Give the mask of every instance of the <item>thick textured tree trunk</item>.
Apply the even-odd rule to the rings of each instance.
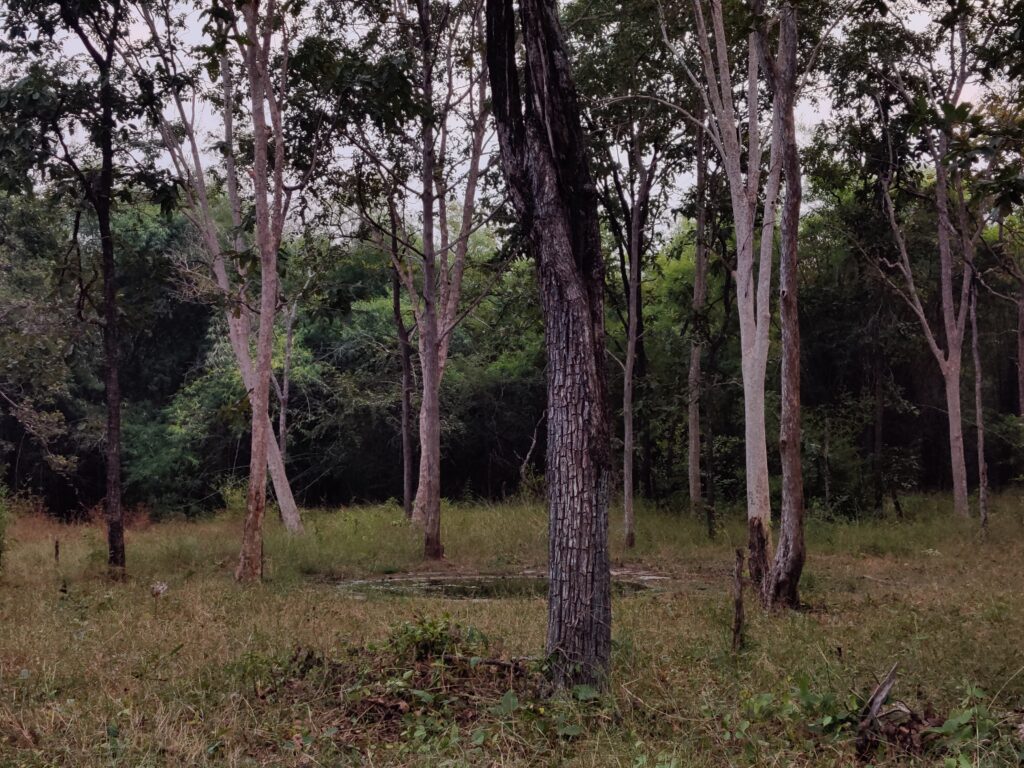
[[[440,339],[437,299],[436,253],[434,239],[435,171],[434,118],[430,110],[425,110],[421,120],[421,195],[423,226],[423,271],[422,304],[417,318],[421,367],[422,395],[420,414],[420,474],[412,516],[424,529],[424,555],[435,560],[444,556],[440,537],[440,414],[439,396],[441,374]],[[421,54],[421,96],[425,105],[433,105],[434,53],[431,23],[430,0],[417,0]]]
[[[988,479],[987,464],[985,456],[985,434],[983,404],[983,374],[977,323],[977,306],[978,286],[976,280],[972,286],[970,302],[970,319],[972,338],[972,349],[974,373],[975,412],[976,426],[978,475],[979,482],[978,495],[979,518],[982,528],[986,530],[988,523]]]
[[[611,460],[604,338],[604,270],[597,215],[597,196],[587,161],[577,99],[554,0],[519,0],[519,13],[525,57],[524,68],[525,98],[521,98],[516,53],[516,18],[511,0],[487,0],[487,52],[502,164],[513,204],[530,238],[538,266],[547,356],[547,476],[549,511],[549,605],[547,645],[553,679],[560,688],[582,683],[603,685],[606,681],[611,647],[611,606],[608,543],[608,501]]]
[[[402,373],[401,386],[401,427],[403,491],[403,509],[407,518],[412,518],[416,477],[415,472],[412,427],[412,393],[413,389],[411,348],[408,330],[402,314],[400,297],[401,287],[397,269],[393,269],[392,281],[393,311],[398,339]],[[392,247],[397,253],[397,229],[392,229]]]
[[[782,493],[780,529],[771,577],[765,594],[769,605],[799,606],[799,583],[805,559],[804,523],[804,496],[801,455],[800,336],[798,304],[798,232],[802,186],[794,115],[797,72],[797,13],[791,2],[784,2],[780,8],[779,27],[779,52],[776,62],[774,98],[782,101],[782,158],[786,192],[781,219],[780,291],[780,312],[782,347],[781,379],[780,452],[782,471]]]
[[[688,381],[688,489],[691,512],[696,515],[701,515],[703,503],[701,480],[701,432],[700,413],[703,383],[702,378],[703,324],[690,323],[694,328],[691,342]],[[706,237],[707,157],[705,131],[700,127],[697,136],[696,155],[697,159],[696,182],[697,209],[696,213],[694,282],[691,312],[694,319],[704,312],[707,295],[706,275],[708,262]],[[709,534],[713,536],[713,520],[709,525]]]
[[[947,405],[949,438],[954,504],[954,510],[957,515],[965,517],[969,515],[967,479],[962,421],[961,390],[961,369],[959,355],[951,361],[944,372],[944,381]]]

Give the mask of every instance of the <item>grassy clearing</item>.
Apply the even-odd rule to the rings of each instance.
[[[858,701],[895,660],[901,663],[895,697],[950,724],[921,756],[879,750],[874,764],[1018,766],[1024,749],[1021,721],[1024,703],[1024,499],[1007,495],[996,500],[990,537],[981,540],[971,522],[953,521],[943,499],[923,498],[908,506],[908,519],[851,524],[811,521],[804,597],[809,611],[771,616],[749,607],[748,648],[736,656],[729,651],[729,570],[732,550],[744,541],[742,520],[729,519],[717,541],[708,543],[700,522],[666,512],[640,511],[637,549],[626,556],[613,530],[615,564],[642,567],[671,576],[663,588],[616,600],[614,675],[608,695],[547,699],[531,665],[514,674],[466,659],[535,657],[543,647],[545,602],[537,598],[475,601],[381,595],[358,599],[331,584],[332,579],[438,569],[419,560],[420,542],[394,506],[307,513],[307,534],[293,540],[272,524],[265,549],[271,578],[260,588],[240,588],[231,580],[241,521],[229,515],[194,523],[170,522],[132,529],[128,536],[130,581],[118,585],[105,581],[102,530],[61,526],[36,516],[13,519],[0,584],[0,766],[493,765],[639,766],[856,765],[851,722]],[[450,505],[444,512],[447,571],[511,573],[544,566],[547,551],[543,508],[529,505]],[[479,630],[463,659],[444,663],[409,648],[449,642],[453,626]],[[149,591],[153,580],[168,582],[168,593],[157,601]],[[61,539],[60,565],[53,563],[54,538]]]

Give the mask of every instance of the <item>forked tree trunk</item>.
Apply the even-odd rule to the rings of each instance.
[[[251,315],[242,296],[238,296],[240,306],[228,306],[225,311],[229,339],[245,387],[250,399],[252,434],[260,411],[253,407],[251,398],[256,386],[256,376],[250,349]],[[302,533],[303,527],[287,474],[281,446],[270,441],[267,448],[268,468],[283,523],[290,533]],[[231,110],[223,110],[225,154],[225,181],[234,232],[231,240],[236,251],[241,252],[246,247],[242,233],[243,221],[234,154],[234,117]],[[190,134],[197,172],[195,178],[208,231],[206,235],[207,247],[213,258],[214,278],[225,295],[231,295],[231,286],[217,232],[213,227],[213,221],[206,193],[198,147],[195,142],[194,134]],[[225,104],[234,103],[234,87],[229,58],[225,51],[220,60],[221,86]],[[268,434],[272,431],[268,414],[265,428]]]
[[[239,561],[235,574],[238,581],[260,581],[263,574],[263,526],[265,514],[268,443],[273,443],[268,410],[276,307],[278,294],[277,255],[279,230],[272,221],[268,196],[269,188],[268,147],[270,131],[267,124],[265,102],[268,79],[265,69],[269,65],[257,51],[259,8],[255,1],[242,8],[248,40],[244,45],[254,139],[252,173],[256,230],[256,244],[260,261],[260,307],[255,366],[255,380],[250,400],[254,415],[251,442],[249,483],[246,515]],[[274,217],[279,215],[275,205]]]
[[[802,186],[794,115],[797,72],[797,13],[791,2],[784,2],[780,8],[779,27],[779,53],[775,61],[774,98],[782,101],[782,157],[785,181],[785,197],[781,219],[780,290],[780,311],[782,346],[781,381],[780,451],[782,470],[782,496],[780,529],[773,567],[765,595],[768,605],[799,606],[799,583],[805,558],[804,525],[804,496],[801,455],[800,334],[798,304],[798,232]]]
[[[596,192],[587,161],[577,99],[554,0],[519,0],[519,20],[525,57],[522,75],[526,93],[522,98],[516,55],[516,21],[512,0],[487,0],[487,52],[502,164],[512,201],[528,235],[537,260],[545,333],[547,375],[549,546],[549,606],[547,642],[553,680],[559,687],[606,683],[611,645],[611,611],[608,545],[608,500],[611,463],[604,338],[604,268],[599,235]]]
[[[709,115],[708,135],[718,150],[730,192],[736,248],[735,280],[740,331],[741,367],[744,401],[744,423],[749,569],[752,582],[762,591],[769,571],[771,544],[771,510],[765,413],[765,380],[769,345],[771,277],[780,171],[778,137],[782,128],[778,106],[773,107],[769,169],[762,185],[761,164],[763,149],[758,113],[761,54],[761,41],[758,30],[749,31],[746,74],[746,142],[742,140],[742,121],[736,103],[722,0],[710,0],[711,25],[707,24],[704,0],[692,0],[704,80],[702,98]],[[759,204],[763,211],[759,226],[756,215]],[[760,243],[756,242],[760,225]]]
[[[700,413],[703,383],[702,376],[703,324],[691,323],[694,327],[691,344],[688,377],[688,488],[691,512],[695,515],[701,515],[703,504],[703,496],[701,484],[701,428]],[[695,255],[693,296],[690,311],[695,319],[704,312],[707,296],[706,278],[708,261],[706,237],[707,156],[706,147],[706,138],[703,128],[698,128],[696,147],[696,194],[697,202],[694,251]],[[713,518],[709,518],[709,535],[713,535]]]
[[[972,349],[974,373],[975,414],[976,424],[978,475],[979,482],[978,493],[978,503],[980,523],[983,529],[987,529],[988,521],[988,481],[987,462],[985,456],[985,434],[983,404],[983,374],[977,323],[977,307],[978,285],[976,279],[972,285],[970,303],[970,319],[972,338]]]

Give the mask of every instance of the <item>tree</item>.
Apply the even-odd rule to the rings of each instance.
[[[780,449],[782,469],[782,498],[780,531],[774,562],[765,588],[765,600],[770,605],[781,604],[794,608],[799,606],[798,586],[805,558],[804,529],[804,494],[801,453],[800,330],[798,303],[798,233],[802,192],[801,173],[795,123],[795,106],[797,95],[797,12],[793,2],[781,3],[779,15],[778,52],[774,59],[768,53],[767,39],[762,42],[761,50],[766,59],[765,67],[782,129],[771,139],[782,144],[779,154],[783,172],[785,194],[781,220],[780,287],[780,310],[782,347],[781,384]]]
[[[746,65],[745,116],[735,98],[730,46],[722,0],[693,0],[695,33],[693,41],[700,53],[700,77],[690,69],[678,47],[670,40],[667,24],[663,23],[663,35],[697,88],[707,116],[707,135],[720,156],[731,199],[736,249],[735,277],[742,352],[749,564],[751,579],[761,587],[768,576],[771,547],[770,523],[771,519],[765,409],[765,380],[770,338],[772,254],[782,168],[780,160],[781,101],[775,100],[772,111],[769,171],[763,179],[762,160],[764,149],[760,124],[760,73],[763,39],[755,27],[749,30],[746,42]],[[762,209],[759,243],[756,235],[758,206]],[[706,11],[711,15],[709,28]]]
[[[574,77],[584,105],[584,117],[601,206],[600,210],[618,254],[621,291],[610,291],[611,300],[624,328],[622,411],[623,415],[623,495],[624,535],[627,549],[635,544],[634,492],[638,484],[645,496],[653,497],[652,440],[643,405],[648,358],[644,341],[644,308],[643,295],[644,263],[650,260],[659,224],[664,223],[670,187],[690,146],[671,117],[670,99],[684,80],[674,69],[671,57],[661,48],[650,49],[648,42],[657,29],[656,3],[636,2],[628,15],[620,14],[617,4],[584,2],[566,9],[574,55]],[[640,484],[634,482],[637,435],[640,441]]]
[[[420,365],[419,470],[411,518],[424,529],[424,555],[432,560],[444,556],[440,533],[441,477],[441,391],[452,334],[468,312],[463,305],[463,288],[473,232],[479,228],[478,200],[489,121],[486,62],[480,50],[483,32],[480,1],[470,0],[444,5],[444,12],[435,18],[430,0],[416,0],[414,19],[401,12],[396,15],[394,35],[382,37],[382,44],[399,46],[419,67],[413,78],[416,123],[414,135],[382,133],[377,125],[357,125],[348,133],[368,170],[377,177],[378,199],[362,199],[360,214],[391,260],[411,303]],[[406,198],[418,200],[419,241],[411,236],[417,222],[408,222]],[[453,209],[457,209],[457,222],[448,221]]]
[[[608,669],[611,641],[610,575],[607,542],[610,453],[604,339],[604,265],[598,223],[596,190],[590,173],[577,98],[554,0],[520,0],[518,21],[511,0],[487,0],[487,54],[502,166],[513,204],[536,257],[544,317],[547,360],[547,471],[549,522],[549,603],[547,643],[555,683],[563,688],[579,683],[604,683]],[[517,64],[516,27],[523,38],[523,67]]]
[[[918,190],[912,191],[914,197],[927,199],[934,207],[939,280],[941,334],[933,327],[914,276],[914,266],[905,226],[900,219],[894,196],[899,181],[896,173],[900,160],[894,156],[883,97],[876,97],[879,115],[889,145],[889,164],[882,178],[882,202],[898,252],[897,260],[886,265],[896,276],[894,285],[918,319],[923,335],[943,377],[946,400],[954,510],[961,517],[969,514],[961,396],[962,359],[969,309],[972,274],[991,199],[987,194],[970,194],[979,179],[991,174],[992,160],[981,169],[972,168],[973,160],[957,160],[958,145],[972,121],[971,105],[964,100],[964,89],[981,64],[977,54],[977,36],[986,34],[986,28],[977,26],[982,17],[974,16],[965,6],[936,21],[930,39],[921,39],[907,48],[912,57],[899,68],[881,77],[892,87],[911,117],[935,183],[929,193]]]
[[[126,566],[121,480],[121,397],[118,292],[114,239],[111,222],[118,180],[126,175],[118,165],[132,141],[129,119],[137,113],[136,102],[125,89],[116,65],[116,52],[128,33],[127,7],[121,0],[30,2],[10,2],[4,21],[9,37],[17,42],[14,51],[26,64],[24,73],[7,90],[3,97],[6,104],[2,141],[12,159],[6,170],[8,176],[39,170],[69,179],[96,217],[101,250],[102,296],[101,304],[106,408],[105,451],[105,517],[108,533],[108,565],[114,578],[122,576]],[[63,59],[58,53],[69,37],[85,51],[84,55]],[[75,143],[76,129],[89,136],[88,149]]]

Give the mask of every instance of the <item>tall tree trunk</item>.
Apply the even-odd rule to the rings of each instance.
[[[978,503],[980,522],[983,529],[987,529],[988,521],[988,479],[987,464],[985,456],[985,434],[983,404],[983,374],[977,323],[977,307],[978,285],[976,279],[972,285],[970,301],[970,319],[972,338],[972,350],[974,370],[975,409],[977,444],[978,480]]]
[[[708,128],[719,152],[731,199],[736,248],[735,280],[740,333],[741,368],[744,399],[744,424],[749,570],[752,581],[762,591],[771,566],[771,507],[765,415],[765,378],[770,339],[772,265],[781,167],[777,137],[781,131],[781,116],[777,103],[773,108],[768,176],[762,179],[761,168],[763,149],[758,110],[762,42],[758,29],[749,30],[746,73],[746,143],[742,143],[742,120],[736,108],[735,90],[722,3],[718,0],[710,1],[711,27],[707,26],[704,0],[692,0],[704,78],[705,103],[710,107]],[[757,214],[759,206],[763,212],[759,224]]]
[[[634,391],[641,306],[641,261],[643,253],[643,233],[650,190],[656,166],[656,154],[649,168],[645,167],[638,139],[633,147],[633,165],[639,172],[638,191],[630,213],[630,236],[628,252],[629,265],[627,309],[628,313],[626,358],[624,367],[623,400],[624,441],[623,460],[624,535],[626,548],[635,547],[634,476],[635,447],[634,442]]]
[[[967,517],[969,513],[966,466],[962,420],[961,389],[961,374],[960,359],[951,360],[944,374],[944,381],[947,406],[949,440],[954,502],[954,511],[960,516]]]
[[[411,349],[409,334],[401,311],[401,286],[397,268],[393,268],[392,275],[393,312],[398,339],[402,373],[401,386],[401,428],[403,489],[403,509],[407,519],[412,517],[416,478],[414,460],[412,426],[412,393],[413,387]],[[397,229],[392,228],[392,248],[397,253]]]
[[[434,116],[428,107],[421,118],[421,196],[423,225],[423,274],[422,303],[417,320],[419,331],[419,348],[421,364],[422,397],[420,413],[420,474],[412,518],[424,528],[424,556],[435,560],[444,556],[440,536],[440,381],[441,377],[440,340],[437,299],[436,253],[434,239],[435,171]],[[434,58],[430,0],[417,0],[421,54],[421,95],[424,105],[433,105]]]
[[[228,306],[225,311],[229,339],[245,387],[250,399],[251,419],[250,435],[254,432],[256,420],[260,418],[260,412],[252,405],[252,395],[256,387],[256,376],[250,349],[251,315],[243,296],[239,295],[237,306]],[[247,247],[242,232],[243,225],[242,208],[237,181],[237,172],[234,154],[234,117],[230,108],[222,111],[224,126],[224,143],[227,149],[224,155],[226,188],[234,233],[231,239],[236,252],[241,252]],[[267,448],[268,468],[283,523],[290,533],[301,533],[303,529],[300,515],[288,478],[280,445],[270,441]],[[213,228],[212,213],[205,202],[204,215],[208,229],[206,236],[208,249],[213,257],[213,269],[215,280],[225,295],[231,295],[231,286],[217,232]],[[221,85],[225,105],[234,102],[234,86],[229,57],[225,51],[220,59]],[[198,146],[193,146],[193,152],[196,156],[197,183],[201,191],[200,198],[206,202],[205,188],[198,158]],[[268,415],[265,429],[269,435],[272,430]]]
[[[113,576],[120,578],[126,567],[123,514],[121,492],[121,408],[119,323],[117,309],[117,284],[113,240],[110,218],[110,194],[100,190],[98,196],[100,202],[96,209],[101,242],[104,303],[103,312],[104,316],[103,337],[105,364],[106,429],[105,460],[106,464],[105,515],[108,532],[108,565]]]
[[[697,202],[694,251],[695,255],[693,298],[691,303],[692,335],[688,376],[688,488],[691,512],[695,515],[700,515],[703,504],[701,481],[701,428],[700,413],[702,393],[702,360],[704,324],[694,321],[704,313],[707,296],[706,278],[708,261],[706,237],[707,191],[707,166],[706,137],[702,127],[698,129],[696,145],[696,194]],[[713,535],[713,518],[709,518],[709,535]]]
[[[521,98],[516,53],[516,19],[511,0],[487,0],[487,51],[501,159],[512,202],[527,232],[537,259],[547,354],[547,476],[549,511],[549,605],[547,645],[553,679],[559,687],[606,683],[611,647],[611,606],[608,546],[608,502],[611,461],[604,330],[604,268],[598,223],[596,190],[589,169],[576,96],[555,0],[519,0],[519,15],[525,59],[523,71],[527,98]]]
[[[876,320],[874,328],[875,350],[874,359],[872,365],[872,384],[874,411],[873,428],[872,432],[873,446],[872,469],[875,512],[880,515],[884,509],[884,491],[883,461],[884,439],[883,430],[885,405],[881,365],[881,351],[878,344],[878,325]]]
[[[238,581],[260,581],[263,574],[263,525],[265,516],[268,445],[273,440],[268,411],[275,318],[278,295],[277,252],[278,245],[272,225],[268,194],[269,190],[268,149],[270,131],[267,124],[265,106],[267,79],[264,67],[268,65],[257,52],[259,10],[257,2],[251,2],[242,8],[248,40],[245,44],[246,69],[249,81],[252,127],[254,136],[252,173],[256,230],[256,244],[260,261],[260,307],[255,366],[255,381],[250,400],[254,415],[251,441],[249,483],[246,515],[239,561],[235,574]]]
[[[798,231],[802,187],[794,115],[797,72],[797,25],[796,10],[791,2],[784,2],[780,8],[779,54],[776,60],[775,98],[782,101],[783,130],[781,135],[785,185],[785,199],[781,217],[780,310],[782,345],[781,382],[780,450],[782,470],[782,496],[780,529],[773,567],[766,597],[770,606],[780,604],[793,608],[799,607],[799,582],[805,558],[804,527],[804,495],[801,456],[800,340],[798,302]]]
[[[1017,328],[1016,333],[1017,339],[1017,380],[1018,402],[1018,414],[1024,418],[1024,281],[1022,281],[1018,289],[1017,302]]]
[[[120,334],[117,304],[117,278],[111,215],[114,174],[113,164],[114,98],[109,55],[104,66],[100,68],[101,79],[100,94],[101,115],[99,143],[101,167],[95,187],[90,194],[97,217],[101,246],[103,293],[103,339],[105,363],[106,433],[105,458],[105,515],[108,532],[108,566],[115,579],[123,576],[126,566],[121,485],[121,397],[120,374]],[[111,40],[116,39],[116,31],[111,30]]]

